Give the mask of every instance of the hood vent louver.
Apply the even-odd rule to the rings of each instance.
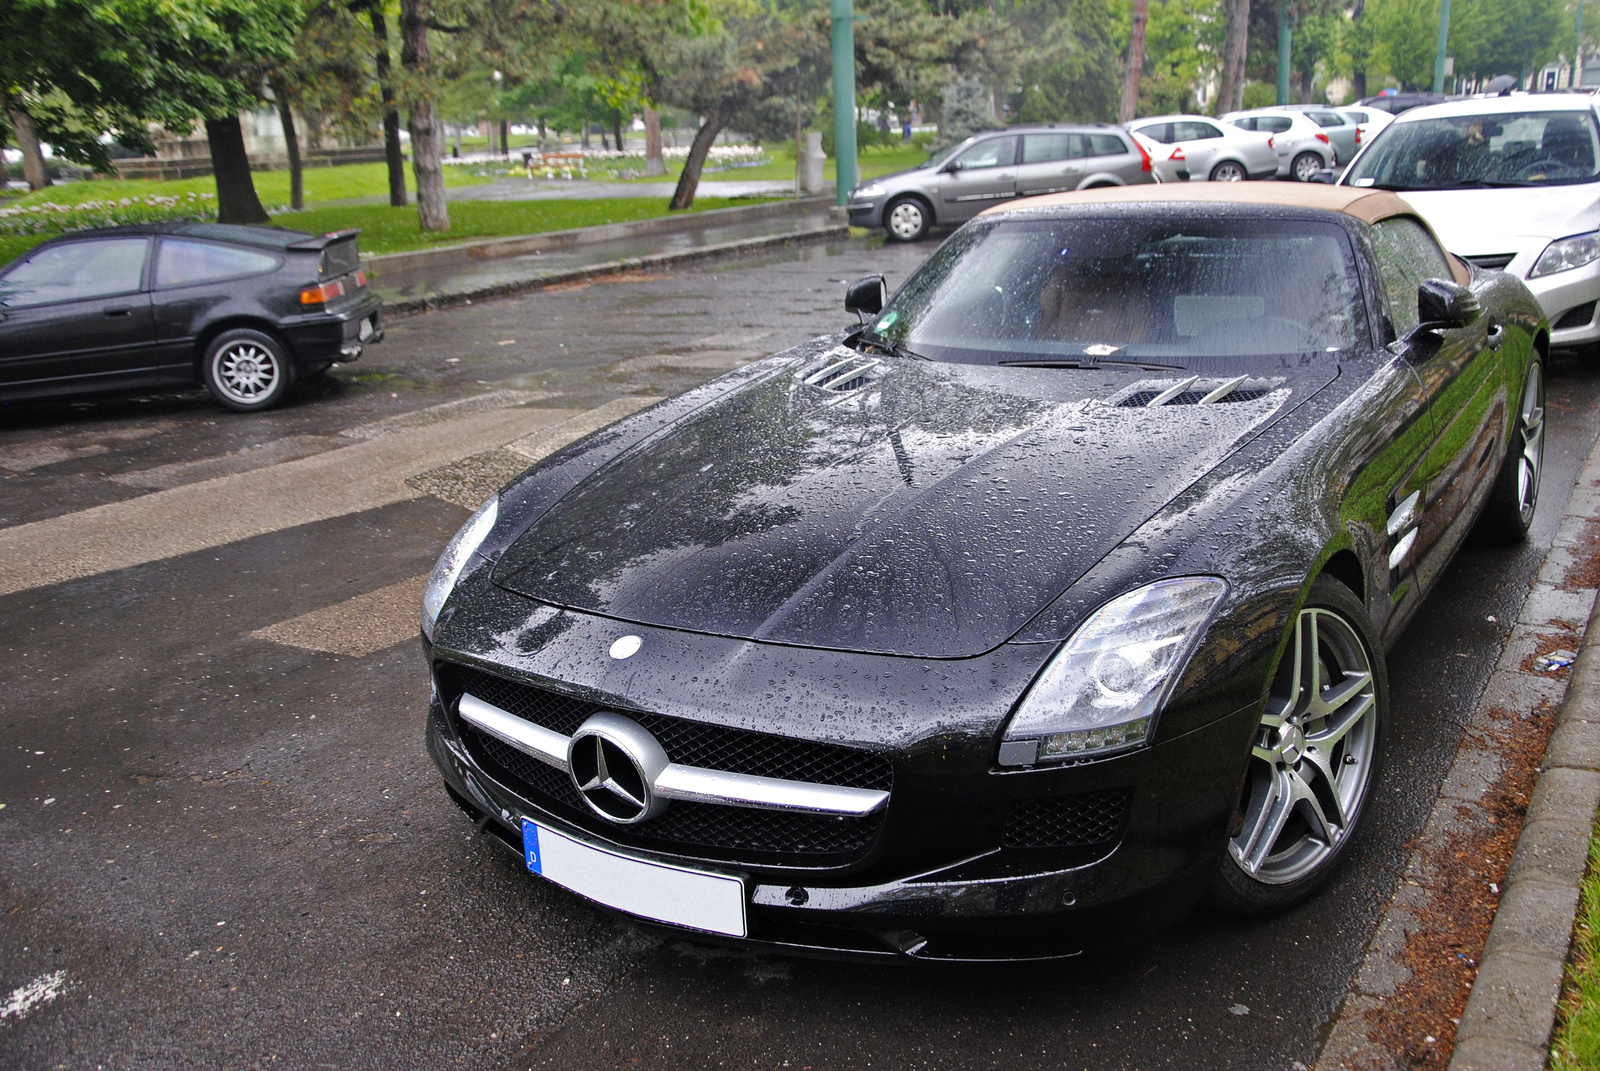
[[[799,372],[796,377],[804,384],[837,394],[845,394],[858,390],[879,377],[878,371],[882,361],[852,351],[840,349],[831,352],[819,366]]]
[[[1225,378],[1191,377],[1175,380],[1143,380],[1107,402],[1118,408],[1152,408],[1243,403],[1259,399],[1282,384],[1282,379],[1261,379],[1244,376]]]

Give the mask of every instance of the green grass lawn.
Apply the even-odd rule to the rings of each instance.
[[[315,233],[355,227],[363,231],[358,243],[363,252],[374,254],[398,252],[498,237],[538,233],[587,226],[652,218],[667,214],[665,198],[628,197],[603,199],[493,202],[485,201],[457,202],[450,205],[451,230],[443,234],[425,234],[420,230],[416,207],[364,206],[326,206],[274,215],[275,225]],[[48,235],[0,236],[0,266],[53,236]],[[758,199],[697,198],[692,212],[756,203]]]
[[[737,167],[715,172],[708,170],[702,174],[702,181],[741,181],[778,180],[793,181],[795,177],[795,156],[792,142],[783,142],[764,145],[769,162],[758,167]],[[906,142],[883,147],[869,146],[861,148],[858,153],[858,169],[862,180],[909,169],[925,161],[929,154],[912,143]],[[666,162],[668,173],[666,177],[631,179],[619,181],[675,181],[682,169],[682,160],[669,158]],[[824,182],[834,182],[836,177],[836,160],[829,156],[824,163]],[[590,177],[604,179],[607,174],[591,167]],[[638,161],[628,160],[628,166],[637,167]]]
[[[1600,1066],[1600,836],[1591,839],[1588,869],[1584,879],[1564,992],[1560,1007],[1556,1037],[1551,1049],[1550,1071],[1592,1071]]]

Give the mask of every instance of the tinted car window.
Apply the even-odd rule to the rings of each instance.
[[[1281,133],[1290,129],[1293,124],[1292,119],[1284,116],[1265,116],[1258,119],[1257,124],[1253,129],[1265,132],[1276,133]]]
[[[1393,123],[1366,153],[1347,179],[1350,184],[1400,190],[1563,185],[1596,181],[1600,176],[1600,134],[1592,112],[1560,111],[1461,116]]]
[[[1357,124],[1365,123],[1370,121],[1370,114],[1364,111],[1356,110],[1348,110],[1345,114],[1354,120]]]
[[[267,254],[201,242],[167,239],[162,241],[157,255],[156,287],[179,287],[264,273],[276,269],[280,259]]]
[[[1136,133],[1160,143],[1169,144],[1176,140],[1174,133],[1174,123],[1156,123],[1137,128]]]
[[[1308,116],[1321,127],[1330,128],[1347,125],[1345,118],[1334,112],[1308,112]]]
[[[1353,346],[1362,327],[1350,311],[1359,306],[1351,246],[1345,231],[1333,224],[1260,219],[1238,222],[1168,219],[999,221],[959,231],[914,275],[872,327],[872,333],[934,360],[990,364],[1010,360],[1082,358],[1089,349],[1111,359],[1146,360],[1192,368],[1218,362],[1251,368],[1280,368],[1285,355],[1339,351]]]
[[[1014,164],[1016,137],[1005,137],[992,139],[976,144],[963,153],[957,160],[963,170],[982,169]]]
[[[1432,278],[1452,279],[1452,274],[1447,259],[1424,227],[1411,218],[1398,217],[1377,222],[1371,231],[1378,266],[1389,300],[1393,325],[1397,335],[1402,335],[1418,323],[1417,289],[1424,280]]]
[[[1123,139],[1116,135],[1110,134],[1092,134],[1088,136],[1090,155],[1095,156],[1121,155],[1131,151]]]
[[[21,307],[134,292],[140,289],[148,242],[145,238],[122,238],[69,243],[40,250],[0,280],[0,303],[10,307]]]
[[[1203,140],[1222,137],[1224,132],[1211,124],[1197,121],[1185,121],[1174,124],[1176,133],[1176,141],[1190,141]]]
[[[1081,135],[1069,134],[1051,134],[1037,135],[1029,134],[1024,139],[1023,163],[1042,163],[1084,156]]]

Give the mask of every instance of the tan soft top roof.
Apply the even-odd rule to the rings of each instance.
[[[981,215],[1024,208],[1104,204],[1177,203],[1281,206],[1340,212],[1370,223],[1395,215],[1414,215],[1414,209],[1394,193],[1381,190],[1292,182],[1205,182],[1117,186],[1023,198],[989,207]]]

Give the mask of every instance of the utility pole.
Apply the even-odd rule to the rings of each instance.
[[[1278,8],[1278,31],[1279,43],[1277,97],[1277,105],[1282,106],[1290,103],[1290,88],[1292,35],[1288,5],[1284,4]]]
[[[1448,45],[1450,14],[1450,0],[1441,0],[1440,18],[1436,52],[1436,58],[1432,88],[1434,93],[1442,93],[1444,88],[1446,55]]]
[[[857,175],[856,117],[855,110],[855,63],[853,37],[853,0],[832,0],[831,19],[831,34],[835,123],[836,203],[841,206],[846,205],[851,189],[856,185]]]

